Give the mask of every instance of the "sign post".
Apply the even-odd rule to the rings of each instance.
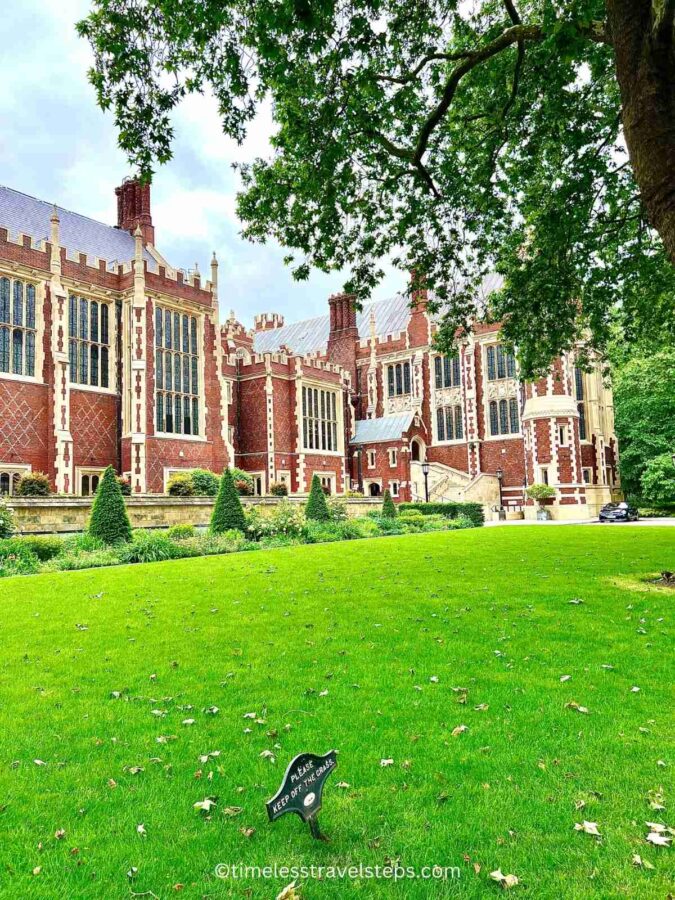
[[[309,824],[311,834],[316,839],[327,840],[320,830],[317,816],[321,808],[323,787],[327,778],[337,766],[337,751],[331,750],[322,757],[308,752],[296,756],[289,764],[280,787],[276,794],[265,804],[270,822],[274,821],[286,813],[296,813],[305,822]]]

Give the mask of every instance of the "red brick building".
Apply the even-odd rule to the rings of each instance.
[[[220,324],[217,261],[212,259],[210,279],[172,267],[155,247],[149,188],[129,179],[117,188],[118,222],[114,228],[0,187],[0,493],[11,493],[21,475],[30,470],[47,472],[57,492],[90,494],[108,463],[130,479],[133,493],[161,493],[174,472],[199,466],[216,471],[233,464],[253,474],[257,493],[267,494],[273,481],[285,481],[292,494],[306,494],[315,472],[332,493],[359,488],[373,496],[389,488],[395,498],[459,499],[474,499],[520,509],[525,485],[544,480],[556,488],[558,515],[579,516],[607,499],[617,477],[611,394],[599,372],[584,373],[576,367],[573,353],[555,361],[548,376],[530,384],[519,381],[515,362],[499,343],[498,327],[479,328],[448,358],[432,348],[435,325],[422,291],[412,307],[405,296],[368,304],[358,313],[345,295],[330,297],[328,315],[288,325],[275,313],[258,314],[250,332],[231,315]],[[486,293],[498,285],[494,277],[483,285]]]

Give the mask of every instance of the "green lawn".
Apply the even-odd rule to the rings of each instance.
[[[499,867],[521,881],[509,894],[539,898],[666,897],[674,878],[675,849],[646,844],[646,821],[675,825],[672,613],[675,594],[640,582],[641,576],[675,566],[675,530],[662,528],[564,526],[496,528],[349,542],[0,581],[2,652],[0,659],[0,896],[15,898],[241,897],[272,898],[292,879],[222,881],[213,875],[217,863],[358,865],[459,866],[461,874],[455,881],[305,880],[302,897],[484,897],[503,893],[488,874]],[[316,842],[295,815],[268,825],[264,802],[277,791],[287,762],[299,751],[323,752],[337,748],[340,764],[326,785],[320,822],[331,843]],[[662,787],[666,811],[650,810],[648,794]],[[192,805],[209,796],[218,798],[209,819]],[[597,822],[601,840],[573,828],[583,820]],[[655,868],[636,868],[631,861],[636,853]],[[573,702],[589,709],[587,715],[566,705]]]

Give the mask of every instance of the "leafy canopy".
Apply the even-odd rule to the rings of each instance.
[[[671,348],[646,356],[633,358],[618,369],[613,382],[615,417],[615,424],[619,447],[619,460],[622,488],[627,495],[638,498],[643,494],[642,478],[649,461],[664,454],[668,455],[675,451],[675,349]]]
[[[96,64],[91,76],[101,107],[114,109],[120,144],[145,177],[171,157],[171,111],[190,92],[212,91],[218,101],[224,133],[240,142],[262,101],[270,98],[276,127],[271,157],[240,166],[244,189],[237,200],[245,236],[256,242],[273,237],[290,250],[287,259],[297,279],[306,279],[311,269],[350,271],[345,288],[364,300],[382,277],[382,261],[390,257],[401,270],[422,273],[443,321],[437,341],[447,349],[459,327],[469,328],[476,315],[503,321],[504,337],[518,348],[524,375],[533,374],[581,337],[603,349],[613,318],[638,331],[643,320],[675,336],[672,271],[659,237],[648,227],[622,137],[614,53],[605,22],[605,0],[488,0],[469,4],[457,0],[96,0],[93,13],[77,27],[93,46]],[[495,270],[503,279],[503,288],[486,302],[483,277]]]
[[[671,453],[664,453],[649,460],[641,477],[642,496],[648,501],[656,505],[675,504],[675,467]]]

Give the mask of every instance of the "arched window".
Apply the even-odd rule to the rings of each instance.
[[[377,482],[372,482],[369,487],[369,495],[372,497],[378,497],[380,494],[380,486]]]
[[[13,280],[3,276],[0,280],[0,372],[10,373],[22,376],[35,377],[35,368],[36,324],[35,317],[35,286],[17,279]]]
[[[109,357],[110,336],[109,331],[109,304],[88,299],[80,296],[69,295],[69,345],[70,379],[72,383],[104,388],[108,388],[110,384]]]
[[[82,496],[89,496],[90,492],[90,480],[89,475],[83,475],[81,480],[82,486]]]
[[[199,358],[197,352],[197,318],[177,311],[155,307],[155,415],[156,431],[163,434],[197,435],[199,431]],[[246,353],[237,351],[238,358],[245,359]]]
[[[421,455],[421,446],[419,441],[413,440],[411,448],[412,453],[411,455],[413,461],[420,461]]]

